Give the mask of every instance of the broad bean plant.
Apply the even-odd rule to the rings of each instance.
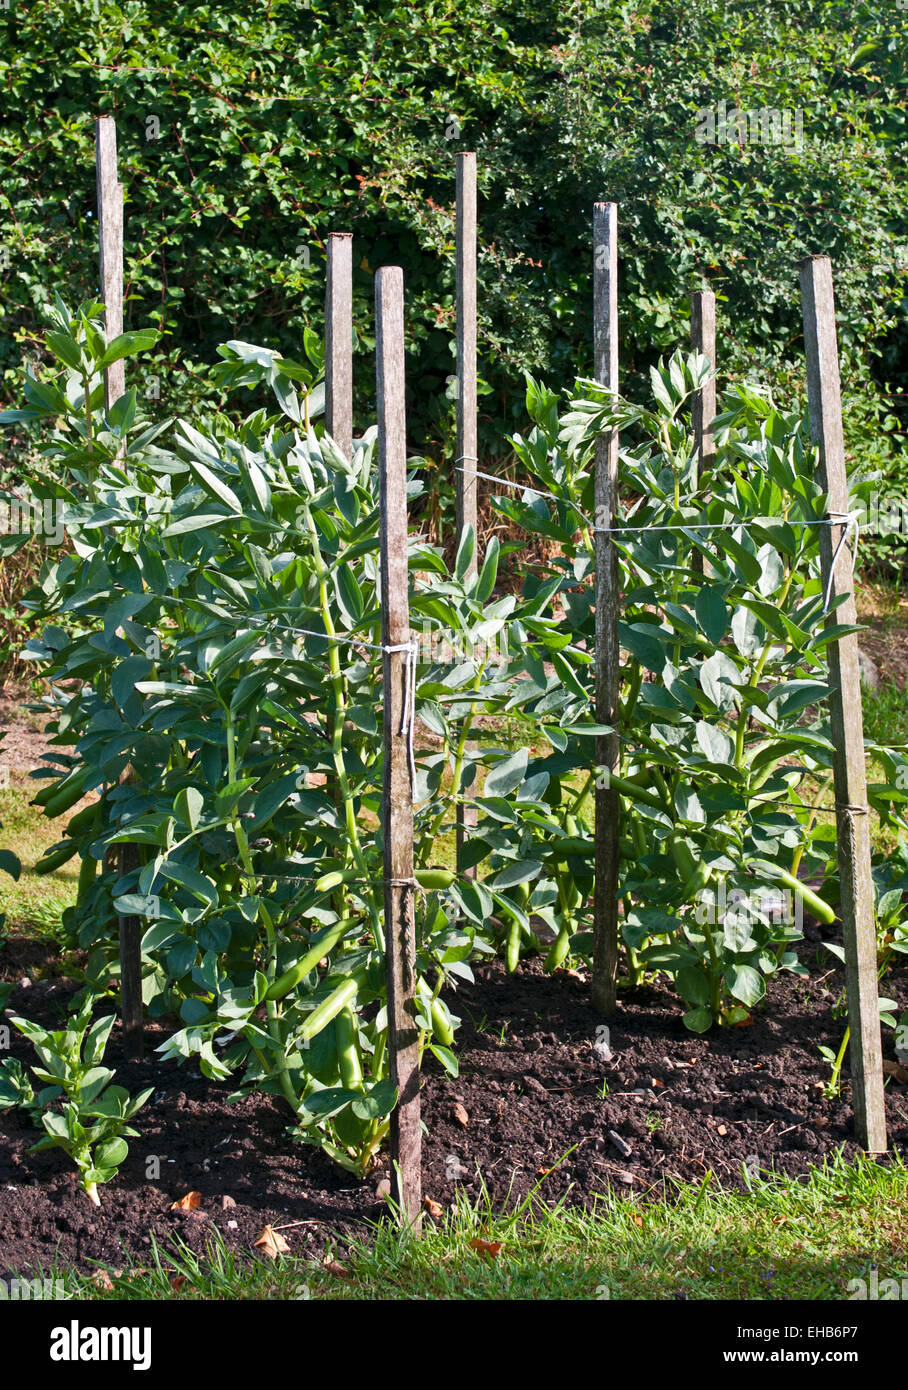
[[[621,928],[631,983],[652,972],[669,975],[685,1004],[684,1023],[694,1032],[744,1020],[765,993],[766,979],[780,969],[803,973],[796,951],[804,909],[831,924],[838,886],[828,838],[836,834],[818,806],[831,783],[833,751],[826,708],[829,644],[851,629],[834,620],[838,599],[827,608],[819,571],[819,529],[826,512],[805,417],[776,407],[769,396],[744,385],[733,390],[715,424],[716,462],[698,477],[695,444],[688,416],[691,397],[710,371],[706,358],[676,354],[652,373],[653,407],[643,407],[610,395],[593,382],[579,381],[564,408],[554,394],[530,378],[526,397],[533,431],[512,441],[521,464],[538,482],[537,490],[498,499],[497,508],[515,524],[552,542],[553,601],[561,603],[573,641],[588,653],[593,647],[593,451],[598,437],[620,428],[620,515],[612,520],[623,597],[619,636],[623,657],[619,724],[621,759],[618,774],[588,766],[569,810],[575,817],[595,778],[608,778],[621,795]],[[891,829],[903,832],[908,765],[901,751],[868,744],[886,777],[870,788],[871,803]],[[575,883],[591,884],[592,846],[589,832],[561,845]],[[561,924],[561,941],[582,952],[588,949],[588,910]],[[586,683],[586,703],[592,702],[588,665],[571,664],[570,679]],[[824,880],[818,895],[803,880],[815,873]],[[564,772],[580,767],[571,748]]]
[[[161,1051],[232,1085],[235,1098],[254,1088],[281,1096],[292,1112],[293,1132],[358,1173],[366,1172],[387,1130],[396,1095],[388,1076],[380,842],[381,736],[378,498],[374,427],[365,432],[348,460],[314,423],[322,409],[320,345],[307,339],[308,363],[291,362],[252,344],[228,342],[214,374],[224,390],[250,389],[267,402],[237,423],[227,416],[146,424],[134,388],[106,411],[103,367],[153,348],[153,333],[126,334],[107,344],[96,303],[71,312],[58,298],[46,342],[59,370],[25,379],[25,406],[3,417],[34,429],[40,462],[26,480],[37,503],[61,509],[69,544],[50,553],[28,605],[45,626],[28,651],[48,683],[53,746],[37,801],[63,831],[37,866],[46,873],[79,856],[78,901],[64,918],[73,940],[89,951],[88,979],[99,994],[116,987],[118,918],[142,919],[143,996],[151,1016],[177,1022]],[[524,783],[527,757],[493,742],[476,753],[469,735],[477,718],[544,704],[549,717],[575,716],[583,691],[565,699],[518,677],[540,652],[565,645],[545,595],[494,597],[500,550],[494,543],[472,577],[473,534],[465,534],[451,574],[438,550],[413,540],[410,606],[420,639],[416,710],[426,735],[417,766],[418,1010],[419,1041],[453,1074],[456,1023],[441,989],[471,975],[469,960],[513,927],[530,928],[521,846],[503,841],[487,883],[462,880],[436,862],[481,765],[488,807],[509,819],[508,793],[543,814],[548,773]]]

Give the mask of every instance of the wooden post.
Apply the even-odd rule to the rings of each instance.
[[[404,1221],[418,1226],[421,1216],[421,1137],[418,1059],[418,1031],[415,1021],[415,889],[413,853],[413,811],[407,734],[402,724],[408,682],[406,652],[383,653],[383,828],[385,937],[390,1075],[400,1095],[391,1119],[390,1142],[396,1194]],[[375,276],[378,439],[380,478],[380,527],[382,642],[386,647],[409,642],[406,464],[406,429],[404,395],[404,315],[403,270],[399,267],[382,267]]]
[[[456,455],[459,461],[455,475],[455,508],[456,542],[458,546],[465,527],[472,525],[475,537],[477,526],[477,482],[475,475],[478,446],[477,415],[477,327],[476,246],[477,231],[476,208],[476,154],[469,152],[456,155],[456,340],[457,410]],[[478,560],[478,540],[469,574],[476,574]]]
[[[326,405],[326,430],[348,460],[352,457],[353,425],[352,297],[352,233],[330,233],[327,243],[327,269],[325,329]]]
[[[144,1054],[143,1006],[142,987],[141,944],[144,924],[140,917],[118,917],[121,976],[120,980],[121,1018],[123,1033],[124,1055],[135,1060],[141,1060]],[[140,863],[139,845],[132,843],[126,843],[119,846],[118,871],[121,878],[139,867]]]
[[[101,117],[96,120],[96,161],[100,280],[101,294],[105,307],[105,328],[108,343],[123,332],[123,186],[117,178],[116,124],[112,117]],[[142,920],[137,917],[119,917],[121,1023],[125,1055],[138,1061],[144,1053],[141,955]],[[122,359],[105,369],[105,407],[108,411],[125,392],[125,364]],[[116,853],[118,874],[122,878],[139,866],[139,846],[124,843]]]
[[[105,306],[105,325],[108,342],[123,332],[123,186],[118,182],[117,167],[116,125],[112,117],[101,117],[96,120],[97,205],[99,234],[101,295]],[[122,359],[105,369],[105,405],[108,410],[125,392],[125,365]]]
[[[698,477],[712,468],[715,458],[715,447],[712,430],[712,425],[716,415],[716,382],[714,376],[695,393],[692,402],[692,419],[697,449]],[[714,371],[716,367],[716,335],[715,296],[712,291],[706,290],[693,293],[691,304],[691,339],[693,349],[708,358]]]
[[[602,1014],[613,1014],[617,1004],[619,823],[620,809],[618,794],[610,784],[610,774],[619,768],[618,732],[596,739],[594,940],[593,947],[592,1004]],[[594,276],[594,379],[616,393],[618,388],[617,211],[616,203],[596,203],[593,212]],[[619,681],[618,623],[620,600],[617,555],[610,535],[595,531],[596,598],[596,720],[617,730]],[[618,457],[618,430],[613,430],[607,437],[598,438],[595,451],[594,507],[596,527],[609,526],[617,512]]]
[[[457,407],[455,493],[456,541],[458,546],[466,526],[472,526],[475,540],[474,556],[468,571],[468,578],[474,577],[478,571],[477,482],[475,475],[478,451],[477,401],[477,276],[476,154],[472,152],[456,154],[456,341]],[[476,877],[475,867],[464,867],[461,863],[464,845],[477,825],[476,807],[458,804],[455,835],[458,869],[464,877]],[[467,758],[476,751],[476,742],[469,741],[464,750]]]
[[[833,739],[838,851],[849,1023],[851,1032],[850,1051],[856,1134],[870,1153],[883,1153],[887,1147],[883,1086],[874,905],[857,634],[849,634],[830,644],[831,728]],[[800,268],[811,435],[819,447],[820,484],[826,494],[829,514],[845,514],[849,507],[841,408],[839,367],[831,261],[825,255],[806,258]],[[827,626],[857,623],[851,571],[851,549],[844,543],[832,579],[831,598],[847,593],[846,601],[827,617]],[[824,588],[829,583],[834,551],[843,532],[840,525],[818,527]]]

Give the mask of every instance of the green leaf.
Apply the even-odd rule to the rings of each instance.
[[[763,976],[753,967],[734,963],[725,970],[725,978],[730,994],[748,1007],[753,1007],[763,996],[765,992],[765,982]]]
[[[48,346],[57,358],[70,368],[78,371],[82,371],[82,354],[78,343],[69,335],[64,333],[50,331],[45,334],[45,340]]]
[[[241,515],[244,510],[239,498],[233,490],[207,466],[194,458],[189,458],[189,466],[196,475],[204,488],[219,501],[228,506],[235,515]]]
[[[477,601],[484,604],[491,597],[497,577],[498,565],[501,547],[497,536],[493,535],[487,545],[483,565],[478,577],[475,595]]]
[[[356,1117],[364,1121],[380,1119],[390,1114],[397,1102],[398,1093],[396,1085],[388,1078],[373,1085],[367,1093],[354,1101],[351,1108]]]
[[[475,534],[472,526],[467,526],[463,531],[458,548],[455,563],[455,573],[457,578],[463,582],[473,561],[475,553]]]
[[[151,348],[156,344],[159,338],[159,333],[153,330],[140,330],[131,332],[126,332],[113,339],[96,365],[96,370],[100,371],[120,360]]]
[[[488,798],[506,798],[522,783],[526,775],[529,755],[529,750],[524,748],[499,762],[489,773],[484,784],[483,795]]]
[[[175,814],[179,821],[193,831],[197,828],[204,806],[204,796],[195,788],[191,787],[182,789],[177,795],[173,804]]]
[[[728,611],[722,590],[719,586],[706,583],[699,588],[695,601],[695,612],[698,623],[701,629],[713,645],[718,645],[728,629]]]
[[[688,1030],[697,1033],[704,1033],[712,1027],[714,1020],[710,1007],[697,1007],[688,1011],[683,1015],[682,1022]]]
[[[709,980],[701,968],[685,965],[678,972],[676,979],[676,985],[679,993],[684,1000],[690,1004],[697,1006],[707,1006],[710,998],[710,987]]]
[[[354,627],[362,620],[365,609],[363,597],[352,570],[348,564],[342,562],[334,571],[336,593],[339,605],[347,620],[349,626]]]
[[[722,764],[731,763],[734,752],[734,744],[730,736],[720,729],[700,719],[696,726],[696,737],[698,745],[706,758],[711,762]]]
[[[255,829],[261,828],[289,798],[299,790],[300,773],[294,771],[284,775],[258,793],[253,804]]]
[[[644,623],[629,624],[620,620],[617,625],[619,641],[646,669],[661,672],[665,663],[666,649],[655,634],[659,630],[654,624]]]
[[[459,1074],[459,1065],[457,1057],[449,1047],[435,1043],[429,1043],[428,1048],[435,1056],[449,1075],[456,1079]]]
[[[496,875],[489,886],[498,890],[503,890],[521,883],[530,881],[538,877],[542,869],[542,865],[540,861],[529,859],[527,860],[519,860],[509,864]]]
[[[733,687],[741,678],[738,668],[732,660],[722,651],[718,651],[705,661],[699,670],[699,681],[704,692],[720,711],[728,713],[735,709],[740,697]]]
[[[214,907],[218,905],[218,896],[216,886],[204,875],[186,865],[166,858],[159,867],[159,873],[184,887],[196,897]]]

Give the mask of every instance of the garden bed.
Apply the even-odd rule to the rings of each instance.
[[[450,1003],[462,1018],[459,1079],[452,1080],[429,1058],[423,1088],[425,1192],[432,1201],[448,1208],[459,1186],[476,1198],[485,1182],[495,1207],[507,1207],[538,1186],[538,1200],[590,1206],[606,1191],[658,1201],[674,1178],[698,1184],[709,1172],[725,1187],[742,1188],[746,1163],[798,1176],[839,1148],[855,1153],[847,1080],[840,1102],[823,1097],[827,1068],[816,1048],[837,1045],[844,1025],[829,1013],[842,985],[842,971],[818,948],[819,930],[808,925],[810,980],[784,975],[769,983],[769,1005],[756,1010],[753,1025],[694,1037],[682,1026],[680,1007],[667,988],[649,987],[626,992],[610,1032],[611,1062],[595,1051],[599,1019],[589,1007],[587,982],[564,972],[547,977],[533,960],[509,978],[497,960],[478,969],[475,985],[462,985]],[[116,1029],[107,1055],[119,1082],[134,1090],[154,1083],[156,1092],[142,1114],[142,1130],[116,1180],[103,1189],[101,1210],[92,1209],[60,1152],[26,1153],[37,1134],[17,1110],[0,1117],[0,1274],[48,1270],[55,1258],[89,1272],[95,1260],[112,1269],[149,1260],[152,1235],[165,1247],[176,1236],[200,1252],[215,1227],[229,1248],[249,1252],[266,1223],[279,1227],[293,1254],[320,1258],[329,1242],[382,1217],[381,1167],[362,1185],[315,1149],[290,1143],[285,1133],[290,1112],[276,1099],[259,1094],[228,1108],[228,1088],[174,1065],[120,1063]],[[10,1008],[57,1026],[64,1018],[75,987],[49,972],[11,995]],[[52,947],[14,937],[0,946],[0,978],[16,980],[52,969]],[[892,1152],[908,1154],[908,1091],[890,1081],[886,1093]],[[895,969],[886,990],[904,1006],[908,999],[904,967]],[[197,1211],[172,1211],[170,1206],[192,1190],[202,1195]],[[29,1045],[13,1030],[12,1053],[26,1061]],[[160,1178],[146,1178],[147,1160],[160,1158]],[[149,1027],[152,1047],[167,1031]]]

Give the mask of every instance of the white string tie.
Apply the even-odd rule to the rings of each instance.
[[[415,733],[416,687],[419,649],[419,639],[414,639],[398,644],[390,644],[370,642],[353,634],[336,635],[277,623],[269,626],[296,635],[305,635],[339,645],[353,645],[388,654],[405,652],[403,708],[399,734],[407,737],[408,761],[411,779],[411,789],[415,789],[417,775],[415,760]],[[268,619],[257,620],[257,615],[246,619],[253,626],[265,626]]]

